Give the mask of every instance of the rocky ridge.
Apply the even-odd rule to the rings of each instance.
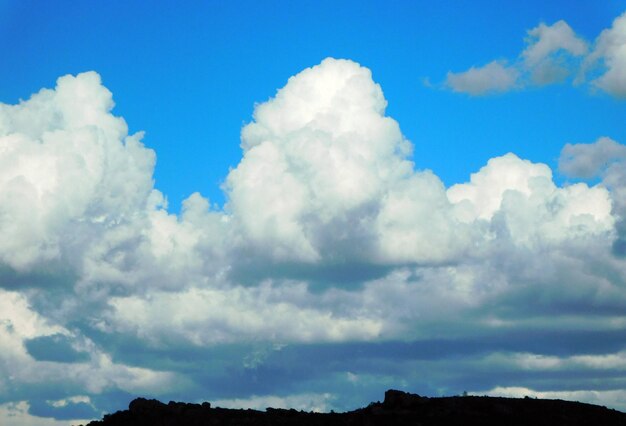
[[[269,408],[264,411],[245,409],[229,409],[214,407],[209,403],[196,404],[177,402],[162,403],[158,401],[139,398],[132,401],[128,409],[104,416],[102,420],[90,422],[87,426],[163,426],[184,425],[188,426],[239,425],[254,426],[258,425],[347,426],[378,426],[403,425],[438,426],[479,424],[484,426],[499,425],[520,426],[524,425],[541,426],[566,425],[570,426],[595,425],[609,426],[626,425],[626,413],[600,406],[576,402],[527,398],[521,399],[478,396],[426,397],[395,390],[387,390],[383,402],[372,403],[366,407],[343,413],[315,413],[286,409]]]

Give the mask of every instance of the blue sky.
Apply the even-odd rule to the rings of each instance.
[[[346,410],[377,400],[390,386],[434,396],[468,393],[577,399],[626,410],[626,350],[624,346],[626,295],[626,79],[626,1],[512,2],[255,2],[53,2],[0,0],[0,247],[0,419],[16,425],[58,425],[124,408],[133,396],[212,402],[226,406],[291,406],[305,409]]]

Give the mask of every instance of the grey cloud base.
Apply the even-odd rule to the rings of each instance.
[[[626,13],[615,19],[611,27],[602,31],[591,46],[576,34],[565,21],[561,20],[551,25],[543,23],[527,31],[526,48],[509,64],[504,60],[496,60],[481,66],[473,66],[462,72],[449,72],[443,85],[452,91],[476,96],[491,95],[534,86],[542,86],[563,82],[572,76],[571,83],[576,86],[586,83],[588,87],[600,90],[614,97],[622,99],[626,97],[626,48]]]
[[[466,182],[447,188],[433,172],[416,170],[411,160],[412,147],[395,120],[385,115],[386,101],[369,70],[351,61],[329,59],[290,78],[274,98],[256,106],[252,122],[242,129],[242,161],[225,179],[226,205],[218,210],[197,192],[184,201],[181,215],[170,214],[152,178],[156,154],[144,146],[141,134],[128,135],[126,122],[112,114],[112,96],[95,72],[59,78],[56,89],[45,89],[17,105],[0,105],[0,408],[0,414],[36,424],[44,416],[63,419],[122,408],[133,395],[181,400],[217,399],[224,405],[283,405],[320,410],[354,408],[377,398],[385,388],[397,387],[432,395],[477,393],[559,395],[626,409],[625,291],[626,261],[615,248],[623,236],[623,167],[601,170],[602,182],[592,186],[582,182],[557,186],[548,166],[524,160],[511,153],[490,160]],[[565,147],[561,167],[575,174],[593,169],[597,163],[623,164],[623,145],[601,139],[594,144]]]

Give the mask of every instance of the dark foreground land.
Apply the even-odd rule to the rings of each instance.
[[[104,420],[91,422],[86,426],[165,426],[244,425],[345,426],[368,426],[419,425],[423,426],[464,425],[502,426],[529,425],[535,426],[544,425],[588,425],[601,426],[626,425],[626,413],[590,404],[557,400],[521,399],[471,396],[430,398],[389,389],[385,394],[384,402],[371,403],[368,407],[344,413],[311,413],[292,410],[268,408],[265,412],[252,410],[212,408],[209,403],[195,404],[172,402],[165,404],[158,401],[139,398],[132,401],[127,410],[104,416]]]

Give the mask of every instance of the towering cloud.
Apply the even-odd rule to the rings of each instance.
[[[125,121],[110,114],[113,104],[111,93],[100,84],[100,77],[92,71],[75,77],[66,76],[59,79],[55,90],[44,90],[17,105],[0,105],[0,145],[2,149],[0,160],[0,232],[3,236],[0,246],[0,259],[9,266],[21,270],[42,262],[63,260],[70,263],[111,227],[120,227],[134,220],[138,213],[144,210],[152,189],[152,171],[156,155],[140,143],[141,134],[128,136]]]
[[[351,61],[327,59],[319,65],[292,77],[273,99],[255,108],[254,121],[242,130],[243,160],[227,178],[228,207],[248,241],[259,248],[259,253],[270,253],[274,259],[308,262],[342,262],[353,260],[368,262],[403,262],[409,260],[442,260],[451,256],[452,225],[443,183],[429,172],[416,172],[408,158],[413,148],[401,133],[397,122],[384,115],[386,102],[379,86],[372,81],[370,71]]]

